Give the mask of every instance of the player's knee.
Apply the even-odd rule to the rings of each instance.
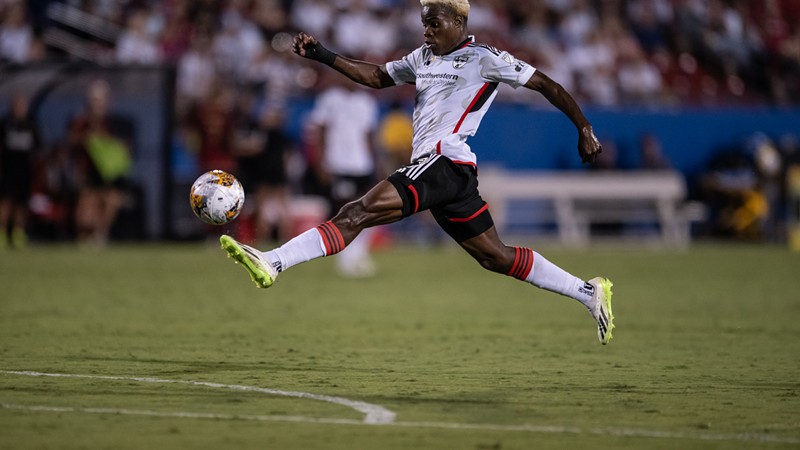
[[[493,272],[502,273],[507,273],[510,264],[506,256],[501,252],[486,252],[476,256],[475,258],[477,261],[483,268]]]

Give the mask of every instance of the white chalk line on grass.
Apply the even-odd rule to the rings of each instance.
[[[695,432],[679,432],[613,427],[584,428],[569,426],[478,424],[447,422],[426,422],[394,421],[395,413],[376,405],[334,397],[246,386],[179,380],[172,380],[144,377],[128,377],[93,375],[53,374],[25,371],[10,371],[0,370],[1,373],[30,376],[40,376],[162,383],[173,383],[258,392],[278,395],[301,394],[288,396],[326,401],[339,404],[345,404],[331,399],[339,399],[347,401],[349,406],[355,408],[352,404],[371,406],[387,412],[391,415],[391,420],[385,420],[388,416],[381,416],[384,420],[367,419],[361,420],[338,418],[320,418],[301,416],[269,415],[251,415],[220,413],[172,412],[118,408],[87,408],[43,405],[28,405],[0,403],[0,408],[36,412],[71,413],[199,419],[232,420],[268,422],[287,422],[311,424],[346,425],[361,426],[361,425],[450,430],[545,433],[554,434],[586,434],[606,436],[698,440],[709,441],[758,442],[788,444],[800,444],[800,438],[757,433],[748,433],[728,434],[699,431]]]
[[[584,429],[576,427],[525,425],[475,424],[439,422],[397,422],[377,424],[369,424],[363,421],[350,419],[322,418],[299,416],[267,415],[247,415],[218,413],[172,412],[110,408],[84,408],[38,405],[25,405],[0,403],[0,408],[35,412],[78,413],[112,415],[144,416],[151,417],[250,421],[271,422],[288,422],[309,424],[386,426],[391,427],[503,432],[519,432],[561,434],[587,434],[607,436],[719,441],[747,441],[798,444],[800,439],[760,434],[721,434],[668,432],[652,430],[617,428],[600,428]]]
[[[180,384],[260,393],[321,401],[346,406],[364,414],[363,422],[370,424],[381,424],[393,422],[396,416],[394,412],[380,406],[364,402],[352,400],[346,398],[292,391],[287,391],[243,385],[234,385],[200,381],[165,379],[146,377],[134,377],[76,374],[45,373],[30,371],[14,371],[0,370],[0,373],[38,377],[75,378],[120,381],[130,381],[150,383]]]

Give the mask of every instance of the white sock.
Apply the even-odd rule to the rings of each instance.
[[[538,253],[533,251],[534,259],[532,269],[525,279],[527,281],[540,288],[572,298],[582,303],[588,308],[591,304],[593,292],[593,287],[582,280],[570,274],[552,263]]]
[[[270,251],[263,253],[265,257],[273,267],[279,272],[283,271],[295,265],[320,257],[325,256],[325,249],[323,244],[321,235],[317,228],[312,228],[293,238],[280,247]]]

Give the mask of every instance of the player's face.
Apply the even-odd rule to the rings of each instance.
[[[448,53],[464,40],[465,36],[465,31],[460,19],[451,11],[446,8],[436,5],[423,7],[421,15],[424,32],[425,43],[435,55],[440,55]]]

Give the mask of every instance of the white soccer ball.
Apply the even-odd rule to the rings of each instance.
[[[190,204],[194,214],[204,222],[213,225],[224,225],[234,220],[239,214],[244,204],[245,196],[244,190],[240,182],[232,175],[221,170],[213,170],[203,174],[193,183],[190,193]]]

